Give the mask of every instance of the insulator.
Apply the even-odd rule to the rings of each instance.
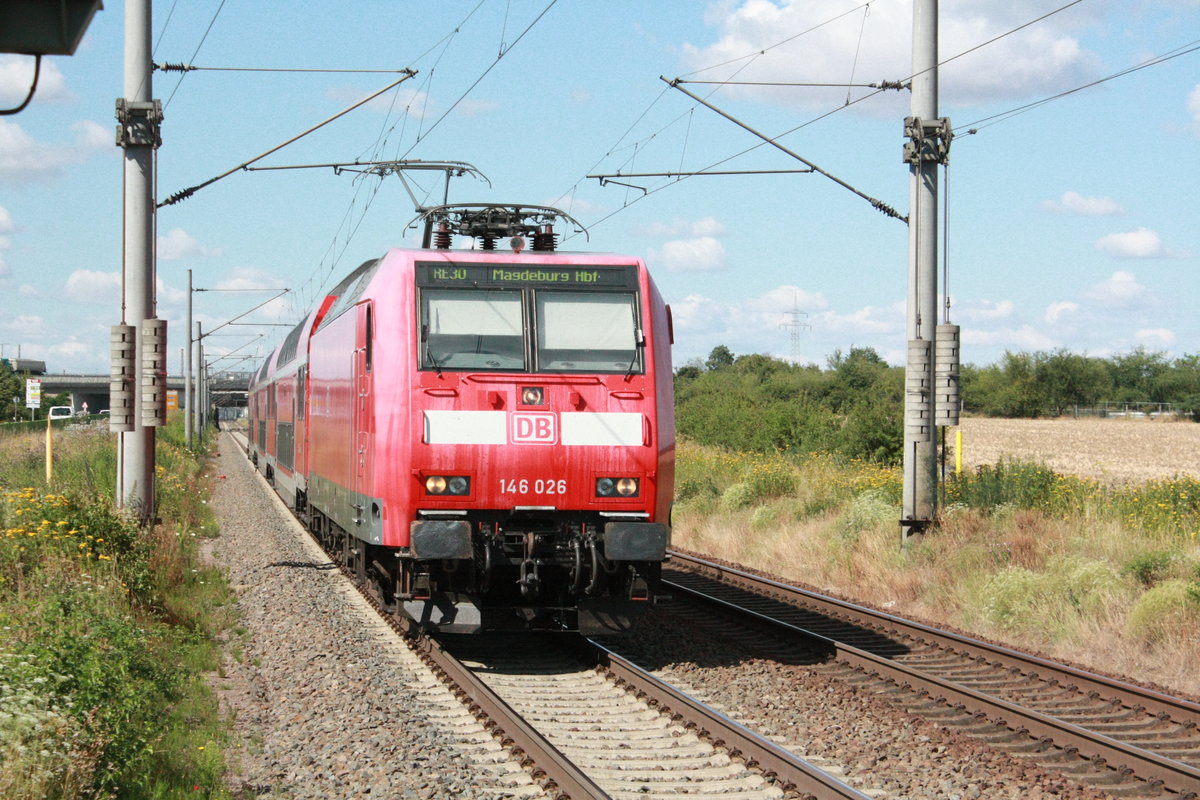
[[[439,227],[435,235],[435,248],[444,250],[450,248],[452,237],[447,223],[444,221],[439,224]]]
[[[497,236],[493,233],[485,233],[480,236],[481,242],[481,249],[485,251],[494,251],[496,248]]]
[[[541,252],[553,252],[556,248],[558,236],[550,225],[544,225],[533,237],[533,250]]]

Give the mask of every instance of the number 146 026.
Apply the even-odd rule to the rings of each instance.
[[[500,492],[506,494],[527,494],[531,493],[541,495],[564,495],[567,491],[567,481],[563,479],[506,479],[500,478]]]

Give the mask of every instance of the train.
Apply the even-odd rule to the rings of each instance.
[[[247,454],[257,469],[321,544],[392,612],[408,617],[419,630],[454,635],[506,630],[577,631],[592,635],[624,631],[659,595],[660,572],[670,544],[675,442],[671,357],[672,317],[643,260],[634,256],[559,250],[555,225],[579,225],[562,210],[542,206],[463,204],[426,209],[421,247],[393,249],[360,265],[329,291],[254,372],[248,398]]]

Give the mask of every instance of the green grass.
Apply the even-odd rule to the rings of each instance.
[[[77,429],[55,436],[54,486],[45,487],[43,434],[0,438],[0,796],[14,799],[108,797],[153,800],[161,798],[229,797],[222,784],[227,726],[204,676],[219,665],[218,635],[232,624],[232,596],[220,573],[199,563],[199,541],[216,530],[205,502],[207,481],[199,461],[177,444],[178,432],[168,429],[159,436],[156,503],[164,524],[144,530],[111,506],[115,471],[115,438],[101,430]]]

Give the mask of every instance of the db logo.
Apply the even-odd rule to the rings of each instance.
[[[510,415],[510,441],[515,444],[554,444],[557,440],[557,420],[556,415],[549,413],[540,413],[518,412]]]

